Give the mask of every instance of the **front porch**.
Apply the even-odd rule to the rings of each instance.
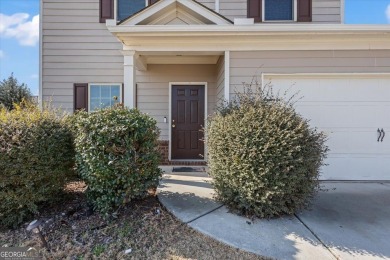
[[[120,21],[116,19],[106,21],[107,28],[123,45],[122,54],[124,55],[123,100],[124,105],[131,108],[135,107],[154,118],[160,130],[160,149],[163,156],[163,164],[194,165],[204,165],[207,161],[202,129],[205,125],[208,116],[213,114],[217,103],[229,97],[229,70],[228,61],[229,52],[222,48],[215,49],[210,43],[208,37],[173,33],[169,33],[164,29],[180,26],[180,30],[195,26],[229,26],[234,23],[196,1],[176,0],[159,1]],[[156,33],[148,33],[144,28],[159,28],[163,31]]]
[[[202,129],[205,125],[208,116],[213,114],[217,104],[226,98],[225,73],[225,52],[149,52],[121,51],[124,55],[124,106],[137,108],[141,111],[148,114],[155,119],[160,130],[160,150],[163,158],[162,165],[205,165],[207,158],[205,158],[206,152],[203,142],[203,134]],[[176,97],[177,93],[173,91],[178,86],[182,87],[183,96],[187,87],[189,100],[183,100],[184,97]],[[199,89],[199,98],[194,101],[194,93],[198,94]],[[198,88],[193,91],[188,88]]]

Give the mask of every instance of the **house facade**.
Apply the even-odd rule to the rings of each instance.
[[[71,112],[81,108],[91,111],[97,108],[114,104],[117,96],[127,107],[135,107],[155,118],[161,131],[161,150],[164,155],[166,164],[204,164],[207,160],[201,129],[208,115],[212,115],[218,102],[231,99],[246,84],[250,84],[255,79],[263,85],[270,84],[277,90],[299,91],[303,98],[297,104],[297,109],[312,125],[327,133],[330,152],[321,178],[328,180],[390,180],[390,25],[344,25],[344,0],[162,0],[158,1],[138,0],[41,0],[41,28],[40,99]]]

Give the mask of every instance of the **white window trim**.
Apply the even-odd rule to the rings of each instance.
[[[168,133],[169,149],[168,160],[171,161],[206,161],[207,163],[207,148],[205,144],[204,149],[204,159],[197,160],[197,159],[193,160],[193,159],[186,160],[186,159],[182,160],[178,159],[172,160],[171,154],[172,148],[172,86],[177,85],[204,85],[205,89],[205,107],[204,120],[205,120],[204,124],[205,130],[207,126],[208,106],[208,83],[206,82],[169,82],[169,107],[168,128]]]
[[[293,19],[291,20],[265,20],[265,2],[268,0],[263,0],[262,3],[262,22],[273,22],[277,23],[282,22],[297,22],[298,12],[297,5],[298,0],[293,0],[293,15],[292,13]]]
[[[120,97],[117,99],[119,99],[119,103],[122,103],[122,95],[123,97],[122,88],[122,83],[88,83],[88,101],[87,99],[88,105],[88,111],[90,112],[94,112],[90,110],[92,109],[91,108],[90,104],[91,104],[90,100],[91,90],[90,91],[91,85],[108,86],[118,85],[120,90]]]

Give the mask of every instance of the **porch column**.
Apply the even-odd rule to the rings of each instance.
[[[135,108],[135,90],[136,78],[135,55],[136,55],[135,51],[122,51],[122,52],[124,56],[124,81],[123,79],[124,85],[124,106],[131,108]]]
[[[224,81],[225,85],[224,86],[224,99],[227,101],[231,100],[230,99],[230,51],[225,51],[224,64]]]

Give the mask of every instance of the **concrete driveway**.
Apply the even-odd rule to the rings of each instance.
[[[230,245],[265,256],[280,259],[390,259],[390,183],[363,183],[341,182],[322,182],[322,189],[315,199],[311,208],[293,216],[269,220],[252,220],[229,213],[228,209],[213,199],[213,190],[210,184],[210,179],[206,173],[196,172],[172,172],[172,167],[164,167],[165,174],[158,192],[159,199],[169,210],[181,220],[201,232]]]

